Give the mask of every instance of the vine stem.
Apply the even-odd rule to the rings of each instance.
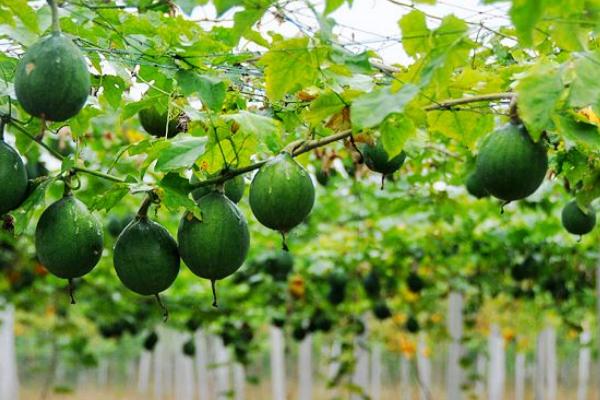
[[[450,99],[439,102],[431,105],[424,108],[424,111],[450,110],[455,106],[478,102],[482,102],[498,100],[512,100],[516,97],[516,93],[508,92],[502,92],[500,93],[494,93],[481,95],[471,96],[455,99]]]
[[[59,16],[58,7],[56,0],[47,0],[48,5],[51,7],[52,19],[52,32],[55,33],[60,33],[61,31],[59,20]]]
[[[30,133],[25,129],[19,125],[13,120],[8,123],[18,131],[36,143],[47,151],[54,157],[60,161],[62,161],[66,158],[58,152],[47,145],[40,139],[36,137]],[[74,166],[72,169],[75,171],[98,177],[103,179],[112,181],[118,183],[127,183],[124,179],[108,174],[98,171],[87,168],[86,167]]]
[[[303,141],[299,142],[291,149],[290,153],[292,157],[295,157],[315,149],[340,140],[346,139],[352,135],[352,130],[350,129],[319,139]],[[267,159],[244,167],[234,169],[230,169],[224,174],[218,177],[206,180],[194,185],[196,187],[203,187],[222,183],[236,176],[244,174],[260,168],[271,159]]]

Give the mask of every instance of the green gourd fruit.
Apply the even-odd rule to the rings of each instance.
[[[582,210],[577,204],[577,202],[573,200],[564,207],[562,211],[562,223],[564,228],[570,233],[576,235],[583,235],[589,233],[594,229],[596,222],[596,215],[594,210],[590,207],[590,209],[586,211]]]
[[[123,231],[119,236],[116,242],[113,255],[114,267],[121,282],[129,289],[141,295],[156,295],[170,287],[179,273],[180,261],[177,244],[166,229],[161,225],[152,221],[146,216],[137,216]]]
[[[484,188],[482,180],[477,171],[470,173],[467,178],[466,183],[466,188],[468,193],[474,197],[480,199],[489,196],[489,192]]]
[[[315,188],[307,171],[294,160],[288,152],[282,152],[263,166],[255,176],[251,184],[249,198],[252,211],[257,220],[266,227],[285,234],[298,225],[309,215],[313,207],[315,199]]]
[[[179,121],[179,115],[171,115],[170,120],[168,110],[161,112],[156,107],[152,106],[141,110],[138,114],[140,122],[145,131],[154,136],[159,137],[163,137],[166,135],[169,139],[175,136],[183,130]]]
[[[0,216],[19,207],[25,199],[28,188],[28,178],[25,166],[20,156],[11,146],[0,140]]]
[[[493,132],[486,138],[479,152],[477,160],[477,170],[483,186],[493,196],[508,202],[525,198],[534,193],[542,183],[548,168],[548,159],[546,149],[541,142],[535,143],[523,126],[510,123]]]
[[[197,219],[191,212],[185,213],[180,222],[178,232],[179,252],[183,260],[193,273],[203,278],[210,280],[214,287],[216,281],[226,278],[238,270],[244,262],[249,249],[250,237],[246,219],[236,205],[221,193],[217,192],[212,192],[199,199],[198,205],[202,213],[202,220]],[[216,305],[216,296],[212,305]]]
[[[403,151],[394,157],[390,158],[383,146],[382,142],[379,140],[372,144],[368,143],[362,146],[362,151],[365,163],[370,170],[383,174],[384,176],[392,174],[401,168],[406,158],[406,153]]]
[[[42,38],[28,49],[19,63],[16,70],[14,85],[17,98],[24,109],[31,115],[50,121],[64,121],[78,114],[84,106],[90,92],[91,86],[90,75],[83,55],[73,41],[60,32],[54,32]]]
[[[35,245],[39,261],[53,274],[61,278],[70,279],[81,277],[91,271],[101,258],[103,247],[103,235],[102,226],[84,204],[72,195],[68,195],[49,206],[43,213],[37,225],[35,233]]]

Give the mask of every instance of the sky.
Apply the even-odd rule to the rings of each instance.
[[[400,40],[399,19],[412,9],[393,3],[411,4],[410,0],[354,0],[351,7],[345,4],[329,16],[337,21],[338,26],[334,32],[339,35],[339,40],[344,43],[357,42],[363,45],[351,46],[356,52],[368,49],[375,50],[387,64],[406,64],[409,60],[403,50]],[[498,3],[494,5],[482,5],[479,0],[438,0],[437,4],[433,6],[419,4],[418,8],[432,15],[440,17],[453,14],[470,22],[477,23],[483,22],[487,26],[493,28],[505,25],[509,22],[507,15],[509,3]],[[264,34],[270,30],[282,33],[287,36],[292,36],[300,33],[300,29],[295,25],[289,22],[281,22],[272,17],[266,17],[261,24],[261,30]],[[290,8],[295,19],[307,28],[315,29],[317,24],[310,10],[301,2],[291,4]],[[198,7],[193,14],[194,19],[215,18],[216,13],[212,5]],[[430,17],[428,23],[430,27],[434,27],[440,22]],[[230,19],[233,11],[223,16]],[[249,45],[247,49],[256,50],[255,46]],[[322,8],[323,1],[315,2]]]

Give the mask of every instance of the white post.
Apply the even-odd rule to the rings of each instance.
[[[515,363],[515,400],[525,400],[525,385],[526,363],[525,354],[519,352],[516,354]]]
[[[3,305],[4,309],[0,311],[0,400],[19,400],[19,384],[17,372],[17,368],[14,331],[14,306],[10,305]]]
[[[158,400],[163,398],[164,392],[164,361],[165,357],[164,330],[160,330],[159,335],[159,340],[154,349],[153,354],[153,365],[154,387],[154,399]]]
[[[271,326],[270,334],[271,342],[271,368],[272,390],[272,400],[286,400],[286,389],[285,358],[285,350],[284,333],[279,327]]]
[[[417,350],[417,362],[419,389],[419,396],[420,400],[431,400],[431,362],[427,355],[427,347],[424,335],[420,335]]]
[[[235,363],[233,368],[234,382],[234,400],[245,400],[245,382],[246,380],[245,375],[245,371],[244,366],[238,363]]]
[[[410,377],[411,373],[410,368],[411,370],[411,361],[406,355],[402,355],[400,362],[400,393],[403,393],[403,399],[412,399],[412,387]]]
[[[230,384],[229,373],[229,354],[220,337],[214,337],[215,362],[216,364],[216,396],[217,400],[224,400],[229,399]]]
[[[491,331],[488,341],[488,350],[490,355],[488,381],[488,400],[504,400],[505,368],[504,340],[497,325],[493,325]]]
[[[209,400],[210,393],[209,388],[208,366],[209,362],[209,357],[207,345],[207,339],[202,331],[197,331],[195,335],[196,357],[197,386],[198,400]]]
[[[448,307],[448,329],[451,339],[448,355],[447,384],[448,400],[462,400],[462,373],[460,365],[460,360],[462,353],[461,341],[463,332],[463,319],[462,315],[463,303],[463,295],[457,292],[453,292],[449,294]]]
[[[546,387],[547,387],[546,400],[557,400],[557,370],[556,347],[556,330],[552,327],[548,327],[546,330],[546,342],[545,340],[546,348]]]
[[[175,352],[175,366],[174,370],[175,374],[175,400],[194,400],[194,394],[195,390],[194,383],[194,359],[183,354],[182,347],[188,337],[178,333],[176,343]]]
[[[546,392],[545,380],[546,380],[545,368],[546,364],[546,331],[542,331],[538,333],[536,347],[535,381],[535,400],[546,400],[545,394]]]
[[[485,391],[486,387],[485,383],[486,369],[486,357],[482,354],[478,354],[476,362],[477,380],[475,384],[475,393],[478,399],[483,399],[485,396]]]
[[[369,354],[367,349],[368,331],[366,320],[362,319],[365,325],[365,329],[364,333],[356,338],[354,346],[354,352],[356,363],[352,381],[354,385],[361,389],[364,394],[367,394],[369,381]],[[362,400],[364,396],[356,393],[351,395],[351,400]]]
[[[108,378],[109,364],[108,360],[104,359],[99,361],[97,372],[97,384],[99,388],[103,388],[108,386]],[[55,373],[55,378],[58,382],[59,369],[57,364],[57,370]]]
[[[382,379],[381,381],[382,369],[382,351],[381,344],[377,343],[373,345],[371,353],[371,400],[381,400]]]
[[[591,334],[589,330],[585,329],[582,333],[580,338],[581,348],[579,351],[578,380],[577,400],[588,400],[588,389],[591,365],[591,350],[590,348]]]
[[[334,378],[338,372],[340,367],[339,357],[341,353],[341,344],[335,340],[331,345],[330,354],[330,361],[327,376],[330,380]]]
[[[312,398],[313,375],[312,370],[312,335],[308,334],[300,344],[298,358],[298,382],[299,386],[298,391],[298,400],[311,400]]]
[[[597,312],[597,330],[598,328],[597,335],[597,348],[600,355],[600,262],[597,267],[596,274],[596,280],[597,286],[596,284]],[[600,379],[597,379],[597,393],[600,393]],[[599,374],[597,371],[597,375]]]
[[[140,356],[138,367],[138,380],[137,389],[138,393],[144,394],[148,392],[149,386],[150,377],[151,369],[152,353],[144,350]]]

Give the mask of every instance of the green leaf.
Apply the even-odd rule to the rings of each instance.
[[[524,78],[519,81],[516,88],[518,95],[518,108],[519,116],[523,121],[533,139],[537,141],[545,130],[551,127],[551,119],[560,96],[563,90],[563,85],[559,71],[556,65],[550,64],[546,61],[538,64],[531,69]]]
[[[220,111],[224,101],[227,87],[224,81],[216,77],[205,75],[200,75],[191,71],[180,71],[176,73],[176,78],[184,96],[189,96],[197,92],[201,100],[208,108],[214,111]]]
[[[381,134],[381,140],[384,148],[391,159],[401,153],[407,140],[413,137],[416,133],[416,128],[412,120],[403,114],[395,114],[387,118],[382,124],[380,128]]]
[[[205,137],[194,137],[190,138],[184,138],[179,140],[171,141],[169,147],[161,151],[157,161],[155,169],[162,172],[171,171],[183,168],[191,168],[199,157],[204,154],[207,140]]]
[[[199,5],[204,5],[208,3],[208,0],[174,0],[176,4],[180,7],[185,14],[190,15],[195,7]]]
[[[391,88],[387,87],[372,91],[372,92],[363,94],[355,99],[351,106],[351,119],[353,130],[356,132],[363,129],[375,127],[379,124],[389,115],[393,113],[401,113],[406,105],[415,97],[419,90],[415,85],[409,84],[405,84],[397,93],[392,93]]]
[[[265,77],[267,96],[272,101],[276,101],[281,99],[287,94],[294,93],[304,87],[314,84],[318,74],[319,63],[317,59],[316,51],[308,49],[309,38],[304,37],[278,41],[271,48],[261,59],[259,64],[265,67]]]
[[[244,0],[213,0],[213,2],[217,11],[217,17],[221,16],[230,9],[236,6],[240,6],[244,4]]]
[[[574,62],[574,78],[570,87],[569,102],[572,107],[577,108],[582,108],[588,106],[593,106],[600,107],[600,52],[594,52],[592,53],[582,53],[580,58]]]
[[[125,185],[115,184],[107,191],[94,197],[90,207],[94,210],[104,210],[109,211],[119,203],[129,192],[129,188]]]
[[[457,141],[466,147],[472,149],[479,138],[492,131],[494,127],[494,118],[492,114],[485,114],[483,115],[475,114],[465,111],[458,112],[450,111],[436,111],[427,113],[428,128],[429,134],[439,134]]]
[[[543,4],[544,0],[513,0],[509,14],[515,27],[519,38],[522,44],[526,46],[532,45],[533,41],[533,30],[543,14]]]
[[[102,77],[103,95],[106,99],[113,109],[118,109],[120,105],[122,97],[123,92],[127,89],[127,85],[124,80],[120,77],[111,75],[106,75]]]
[[[324,119],[337,113],[345,107],[345,103],[341,99],[339,95],[330,90],[321,94],[320,96],[311,103],[309,108],[303,114],[304,118],[312,125],[316,125],[322,122]]]
[[[36,33],[40,33],[38,17],[34,10],[29,6],[27,0],[0,0],[0,6],[6,7],[12,11],[21,21],[26,28]]]
[[[238,113],[223,115],[222,118],[226,121],[235,121],[239,126],[238,131],[237,132],[243,135],[250,135],[262,138],[269,136],[280,136],[281,132],[281,126],[279,122],[271,118],[246,111],[242,111]]]
[[[323,14],[327,15],[333,12],[343,5],[344,1],[346,0],[326,0],[325,4],[325,8]]]
[[[414,10],[405,15],[399,20],[399,24],[402,34],[402,44],[405,50],[408,55],[414,57],[418,55],[427,53],[430,49],[431,32],[427,26],[425,14],[422,11]]]
[[[164,194],[161,198],[161,204],[171,211],[174,212],[179,212],[182,208],[191,211],[197,218],[202,219],[201,212],[197,205],[197,203],[191,198],[190,193],[193,188],[189,183],[189,180],[182,177],[178,174],[174,173],[169,173],[164,176],[162,180],[158,182],[159,187],[164,190]]]
[[[566,138],[580,144],[591,146],[596,149],[600,148],[600,132],[598,126],[582,121],[578,121],[573,114],[554,114],[553,119],[558,133],[562,135]]]
[[[46,192],[52,182],[54,182],[55,178],[48,178],[39,183],[27,198],[21,205],[17,211],[13,212],[13,216],[15,217],[15,234],[22,234],[27,228],[31,226],[31,222],[33,218],[33,212],[38,208],[45,206],[45,198]]]

